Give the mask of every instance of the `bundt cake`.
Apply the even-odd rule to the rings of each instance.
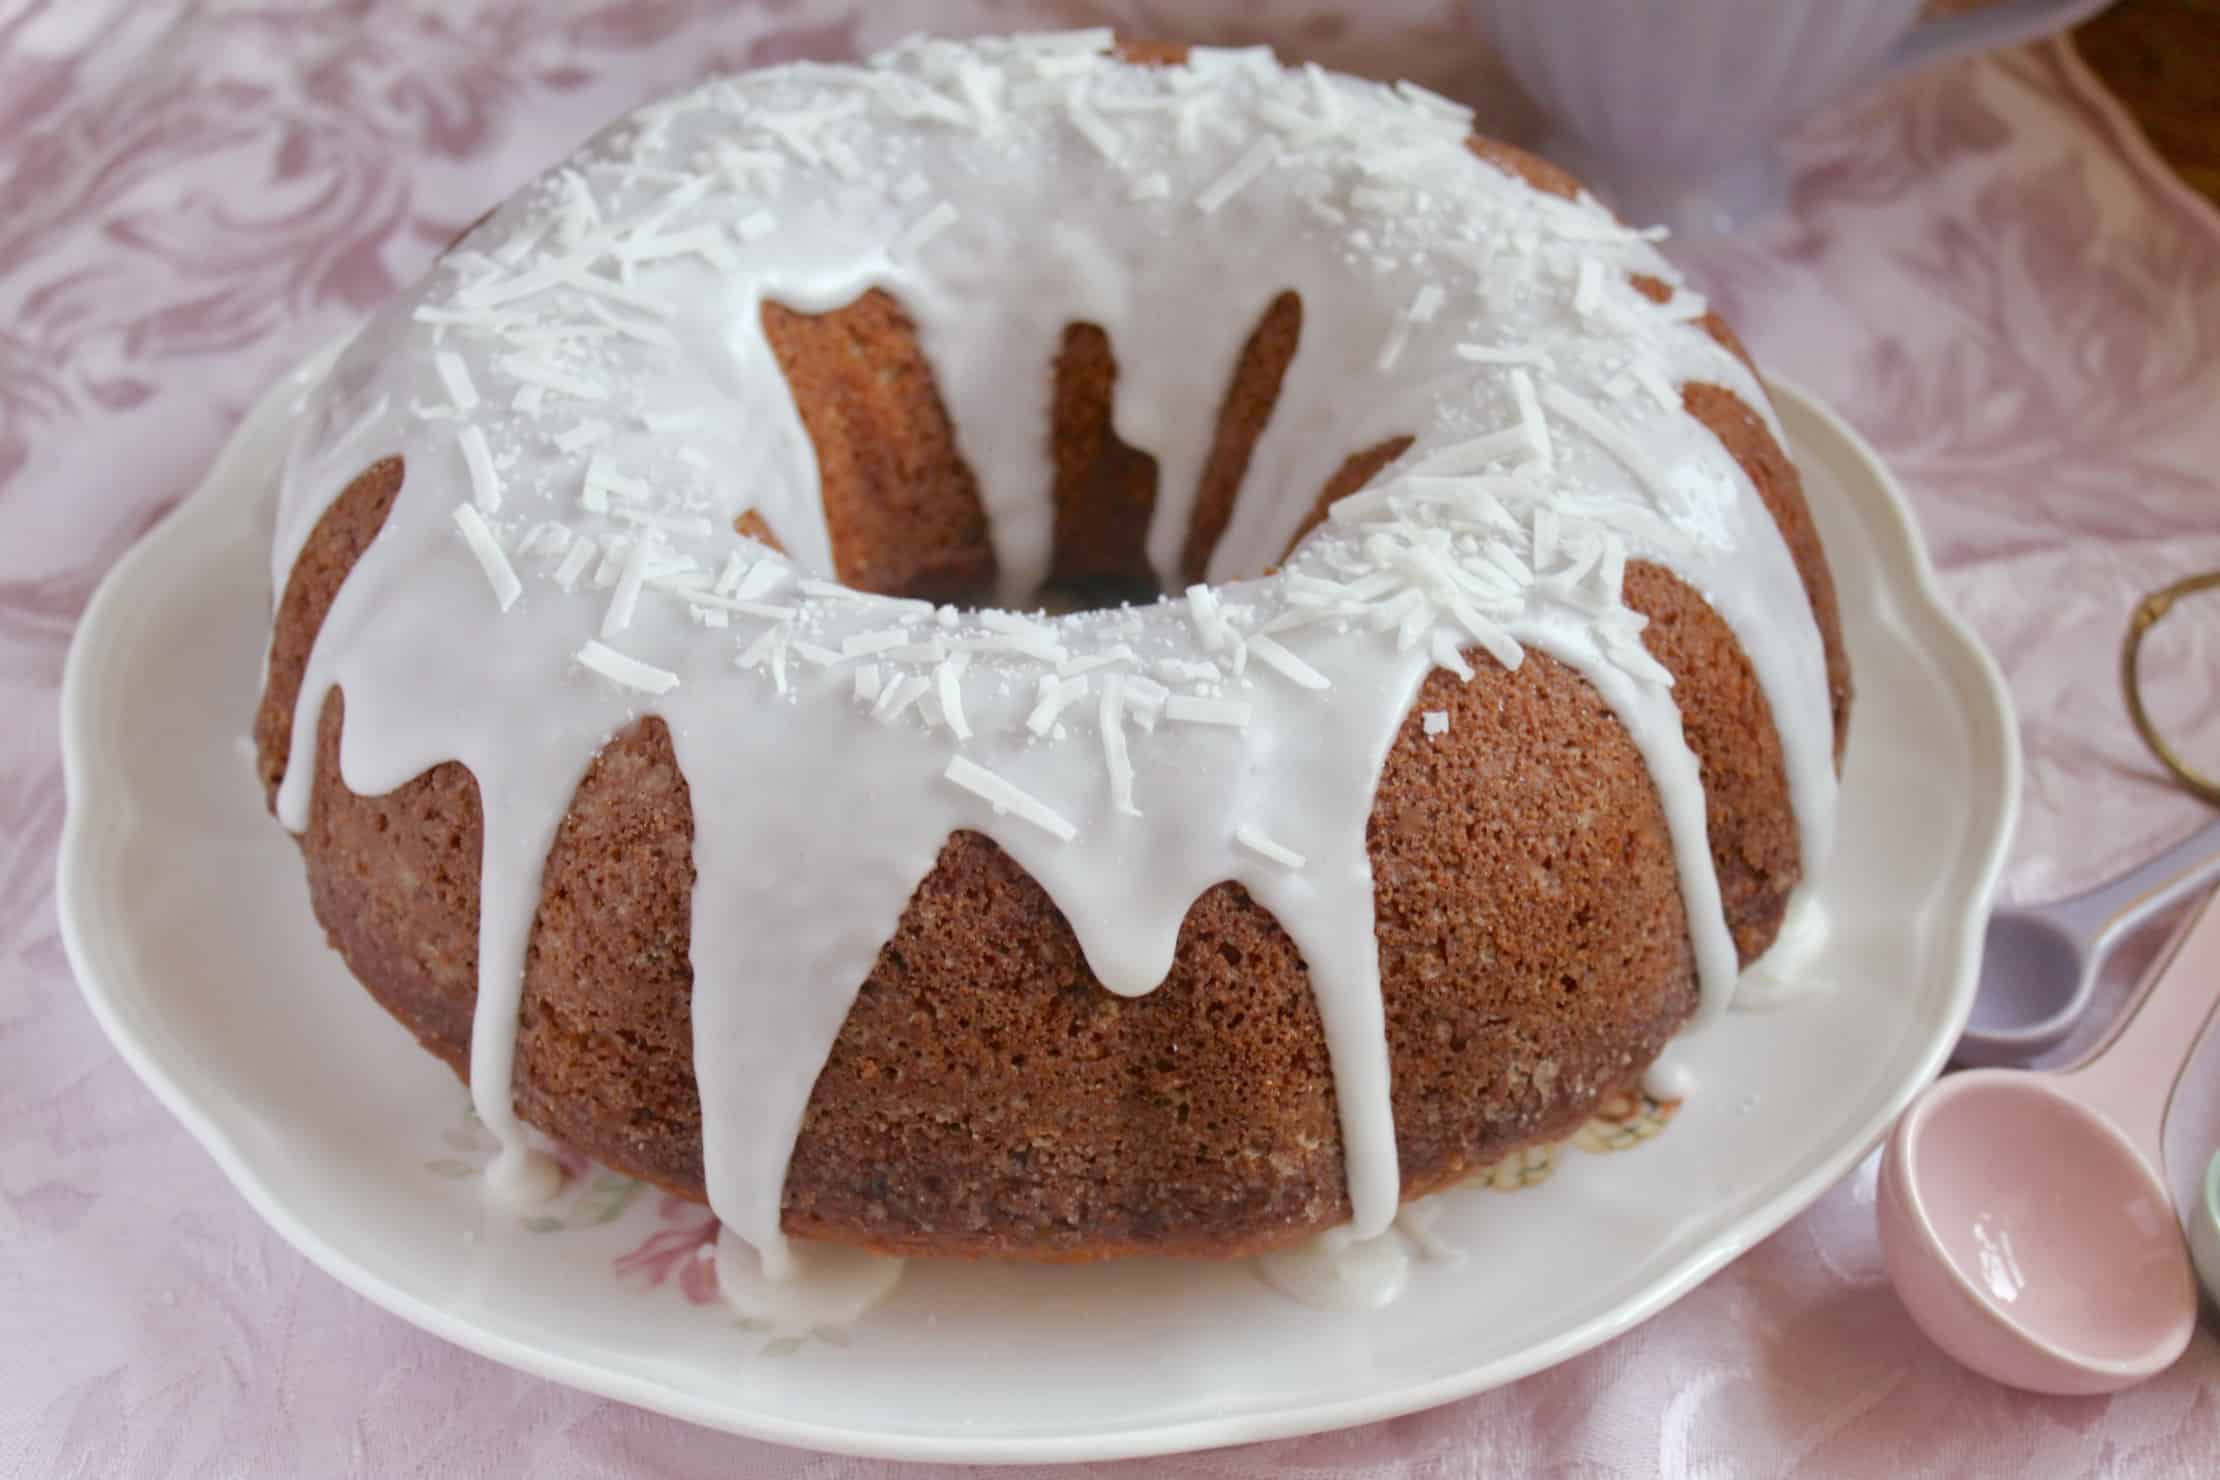
[[[510,1180],[530,1180],[525,1127],[710,1207],[776,1274],[794,1237],[902,1255],[1243,1255],[1337,1226],[1377,1233],[1405,1200],[1574,1126],[1730,993],[1827,847],[1850,686],[1829,572],[1765,396],[1732,336],[1653,248],[1545,163],[1472,136],[1469,112],[1429,92],[1279,64],[1267,51],[1118,46],[1106,32],[903,44],[861,65],[789,65],[720,80],[626,118],[490,215],[356,336],[300,409],[272,547],[275,616],[254,740],[274,813],[299,839],[316,914],[353,975],[468,1084]]]

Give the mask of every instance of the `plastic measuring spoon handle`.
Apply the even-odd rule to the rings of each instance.
[[[2073,934],[2086,941],[2093,955],[2102,953],[2133,926],[2205,884],[2220,880],[2220,819],[2215,819],[2130,873],[2046,911]]]
[[[2176,1082],[2220,996],[2220,892],[2198,904],[2159,955],[2123,1011],[2123,1026],[2089,1061],[2065,1074],[2083,1102],[2105,1113],[2157,1164],[2164,1118]]]

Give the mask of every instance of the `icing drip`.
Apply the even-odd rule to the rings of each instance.
[[[1769,950],[1747,968],[1737,986],[1735,1006],[1754,1011],[1767,1011],[1824,989],[1826,982],[1812,970],[1829,937],[1830,923],[1816,891],[1807,884],[1799,887],[1790,897],[1781,925]]]
[[[912,41],[860,67],[786,66],[719,81],[634,115],[515,199],[365,328],[314,394],[287,468],[272,559],[279,590],[314,524],[368,456],[400,453],[408,473],[385,527],[334,600],[304,677],[278,814],[306,826],[316,717],[335,686],[346,694],[342,779],[375,794],[452,759],[477,776],[486,824],[472,1092],[514,1169],[524,1144],[509,1101],[524,956],[547,847],[596,749],[644,714],[664,720],[694,801],[693,1038],[711,1205],[758,1258],[729,1287],[787,1289],[819,1262],[778,1232],[784,1174],[812,1086],[861,982],[952,830],[985,832],[1048,890],[1109,990],[1139,995],[1164,980],[1190,902],[1219,881],[1237,880],[1287,928],[1309,966],[1336,1081],[1356,1245],[1375,1248],[1396,1215],[1399,1184],[1365,830],[1382,764],[1426,674],[1548,653],[1582,672],[1631,733],[1665,805],[1708,1016],[1732,995],[1735,960],[1710,862],[1701,785],[1669,686],[1620,590],[1628,559],[1655,559],[1681,574],[1735,630],[1776,718],[1809,872],[1826,853],[1835,789],[1823,650],[1789,552],[1742,471],[1673,398],[1681,383],[1716,382],[1770,416],[1754,378],[1699,328],[1694,294],[1652,305],[1626,279],[1677,277],[1649,243],[1591,202],[1548,199],[1466,151],[1467,115],[1437,98],[1208,48],[1170,69],[1121,64],[1100,32],[967,43]],[[812,447],[761,326],[766,303],[817,313],[886,288],[912,318],[982,495],[1007,603],[1029,600],[1051,561],[1048,367],[1068,323],[1100,324],[1118,356],[1115,430],[1160,467],[1147,553],[1173,590],[1218,406],[1252,324],[1282,290],[1301,297],[1303,330],[1209,573],[1214,584],[1149,607],[1051,617],[934,608],[838,587]],[[1313,498],[1350,451],[1404,436],[1408,450],[1288,555]],[[751,513],[779,535],[783,557],[733,530]]]
[[[1414,1260],[1452,1264],[1463,1260],[1465,1252],[1441,1235],[1436,1226],[1442,1209],[1437,1198],[1424,1198],[1402,1207],[1387,1230],[1369,1238],[1358,1238],[1346,1227],[1327,1230],[1287,1248],[1268,1252],[1254,1259],[1254,1270],[1268,1285],[1301,1303],[1332,1312],[1359,1313],[1380,1309],[1397,1301],[1409,1285]]]
[[[1695,1071],[1669,1047],[1645,1072],[1642,1084],[1643,1092],[1651,1098],[1662,1102],[1684,1100],[1698,1087],[1699,1081]]]
[[[1355,1238],[1347,1228],[1329,1229],[1297,1245],[1258,1256],[1254,1265],[1262,1278],[1280,1292],[1304,1304],[1335,1312],[1360,1313],[1384,1308],[1395,1301],[1410,1283],[1411,1252],[1403,1237],[1393,1229],[1368,1238]]]
[[[762,1323],[774,1335],[800,1336],[825,1328],[847,1328],[893,1291],[905,1267],[904,1261],[832,1244],[805,1244],[781,1250],[782,1270],[774,1276],[755,1245],[728,1229],[720,1230],[713,1255],[721,1296],[745,1320]]]
[[[517,1036],[514,1027],[521,1000],[528,933],[540,896],[544,863],[569,795],[567,791],[551,814],[542,798],[519,796],[481,783],[484,837],[481,859],[478,999],[470,1048],[470,1086],[474,1111],[502,1145],[488,1179],[501,1195],[515,1202],[544,1200],[560,1188],[562,1177],[552,1158],[528,1146],[510,1094]],[[508,1031],[476,1032],[476,1023],[491,1020],[512,1025]]]
[[[502,1146],[495,1159],[486,1169],[486,1186],[496,1199],[513,1206],[526,1206],[550,1200],[561,1190],[564,1179],[561,1168],[552,1156],[527,1144],[516,1124],[512,1123],[501,1136]]]

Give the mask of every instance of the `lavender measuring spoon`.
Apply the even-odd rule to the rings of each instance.
[[[2220,877],[2220,819],[2127,874],[2082,895],[2038,906],[1997,910],[1988,923],[1978,996],[1954,1057],[1963,1064],[1981,1066],[2023,1062],[2063,1041],[2087,1007],[2104,958],[2119,940],[2151,915]]]
[[[2111,1040],[2076,1068],[2054,1074],[1989,1068],[1950,1076],[1929,1087],[1899,1121],[1883,1153],[1878,1200],[1881,1243],[1889,1275],[1916,1323],[1953,1357],[1999,1382],[2043,1393],[2109,1393],[2152,1376],[2180,1356],[2194,1328],[2197,1306],[2189,1253],[2159,1169],[2162,1124],[2175,1085],[2220,992],[2220,894],[2197,905],[2138,988]]]

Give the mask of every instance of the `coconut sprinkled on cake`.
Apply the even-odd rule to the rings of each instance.
[[[1348,84],[1313,67],[1284,71],[1259,50],[1197,51],[1189,68],[1134,69],[1099,53],[1087,36],[1013,40],[994,60],[952,43],[910,42],[864,70],[817,78],[784,108],[756,106],[695,175],[617,159],[559,172],[538,194],[548,207],[492,251],[452,254],[453,294],[417,307],[416,318],[491,348],[490,371],[544,408],[610,402],[631,350],[673,350],[669,303],[633,274],[690,260],[729,273],[779,227],[779,214],[763,197],[798,167],[876,186],[898,203],[928,196],[927,177],[875,155],[874,104],[982,132],[1007,128],[1016,108],[1059,117],[1111,170],[1129,173],[1137,200],[1167,198],[1169,177],[1150,163],[1221,121],[1245,116],[1267,125],[1190,199],[1200,215],[1219,213],[1272,169],[1302,166],[1370,238],[1389,235],[1444,168],[1471,169],[1462,149],[1470,113],[1420,88]],[[1308,690],[1329,687],[1324,675],[1278,638],[1326,620],[1392,632],[1399,648],[1471,644],[1510,664],[1522,651],[1501,625],[1531,584],[1568,573],[1547,566],[1561,548],[1587,560],[1582,573],[1624,569],[1593,558],[1608,539],[1640,538],[1603,509],[1552,517],[1541,569],[1497,581],[1535,552],[1525,525],[1494,521],[1506,478],[1549,474],[1556,447],[1544,405],[1618,456],[1630,451],[1586,401],[1540,375],[1550,354],[1542,345],[1494,346],[1451,337],[1451,354],[1486,375],[1508,373],[1516,425],[1433,446],[1333,513],[1336,526],[1388,525],[1359,555],[1390,582],[1314,582],[1292,606],[1229,617],[1207,586],[1184,598],[1203,651],[1229,659],[1244,684],[1251,651],[1268,672]],[[885,718],[882,699],[925,677],[942,729],[969,739],[970,713],[947,652],[975,654],[992,669],[1037,662],[1064,679],[1144,661],[1128,643],[1085,652],[1051,619],[990,611],[961,614],[947,646],[912,643],[904,628],[843,632],[821,646],[835,666],[868,660],[896,665],[855,697]],[[546,435],[559,454],[589,454],[579,485],[578,514],[651,527],[677,551],[726,539],[705,515],[680,511],[720,459],[692,445],[669,454],[688,476],[653,478],[648,453],[605,416],[578,416]],[[535,575],[571,592],[600,552],[593,588],[610,590],[602,636],[624,631],[644,594],[685,602],[706,638],[737,617],[813,626],[817,603],[883,601],[805,578],[799,607],[753,610],[758,592],[646,577],[649,543],[586,524]],[[1518,200],[1535,256],[1550,236],[1579,244],[1571,317],[1592,318],[1602,298],[1604,245],[1642,241],[1591,206],[1525,195]],[[1393,371],[1416,333],[1446,318],[1452,287],[1430,278],[1394,317],[1377,368]],[[642,142],[668,141],[694,114],[727,115],[741,104],[717,84],[634,117]],[[490,515],[504,496],[486,430],[516,437],[495,418],[466,424],[460,436],[476,505]],[[893,255],[917,254],[961,221],[961,208],[944,198],[915,211],[888,244]],[[630,414],[654,438],[711,426],[707,408],[645,404]],[[466,413],[481,404],[469,358],[447,346],[434,361],[453,408]],[[1220,665],[1172,655],[1153,660],[1174,690],[1226,682]],[[784,641],[742,631],[740,665],[782,683]],[[1237,713],[1232,700],[1178,692],[1173,716]],[[1637,359],[1627,381],[1660,399],[1673,393],[1656,364]],[[1062,688],[1042,692],[1051,720],[1022,727],[1037,740],[1056,733]],[[1122,741],[1102,743],[1111,786],[1121,794]],[[1657,313],[1686,319],[1698,303],[1681,293]],[[1584,594],[1576,579],[1542,587],[1560,598]],[[710,549],[688,558],[727,564],[737,553]],[[1552,490],[1539,482],[1517,492],[1545,502]]]

